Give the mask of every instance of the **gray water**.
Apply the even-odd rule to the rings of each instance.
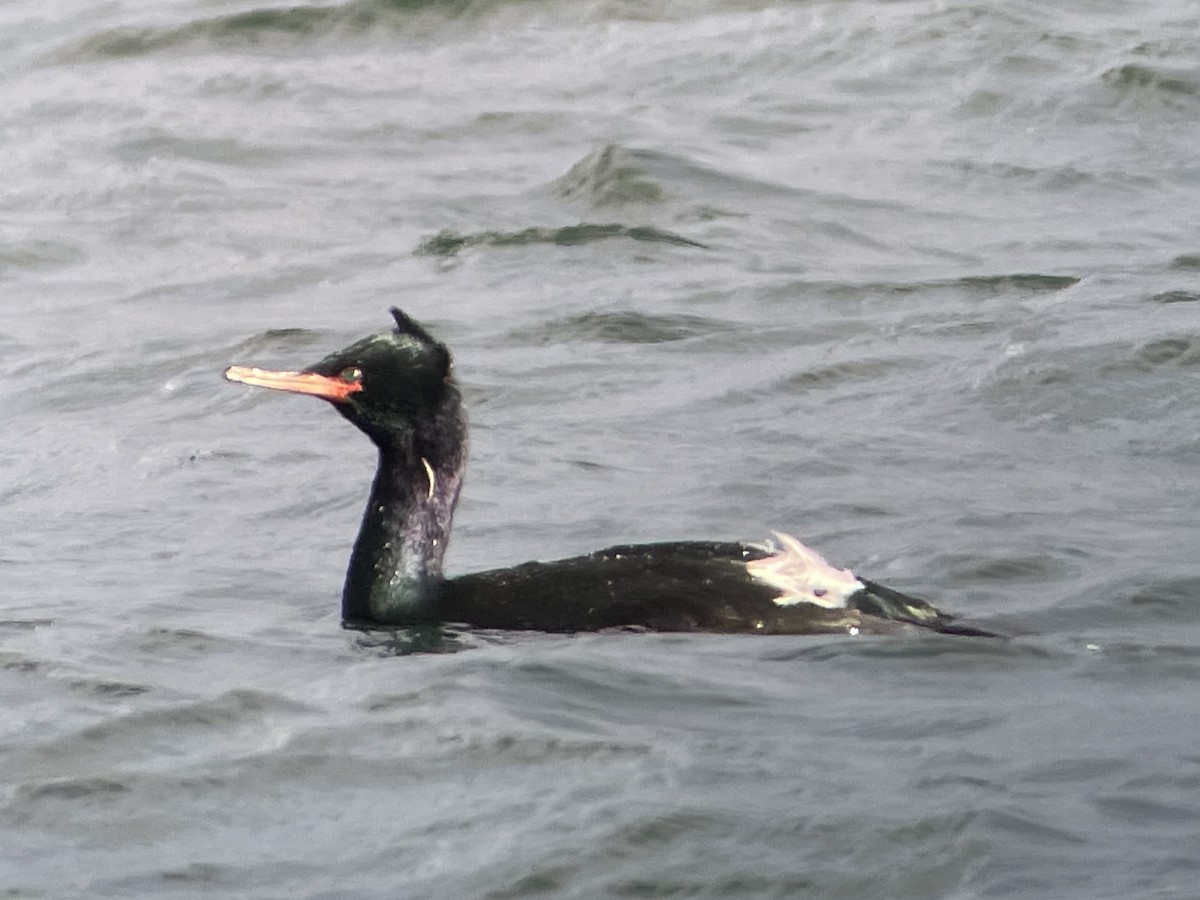
[[[1194,528],[1200,503],[1200,10],[1195,3],[715,2],[330,0],[294,6],[227,0],[154,3],[9,0],[0,7],[0,603],[0,893],[7,897],[486,898],[552,897],[1189,898],[1200,896],[1200,569]],[[451,345],[471,409],[473,454],[448,566],[458,572],[578,553],[619,541],[800,535],[838,563],[1019,637],[1003,642],[921,635],[887,638],[448,634],[438,647],[409,634],[343,632],[337,615],[342,575],[374,462],[370,444],[322,403],[223,383],[228,363],[298,367],[386,324],[390,304],[401,305]]]

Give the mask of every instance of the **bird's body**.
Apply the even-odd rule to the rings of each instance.
[[[526,564],[446,579],[441,568],[465,465],[466,424],[448,350],[405,314],[393,309],[396,329],[361,340],[300,372],[277,372],[241,367],[227,369],[228,380],[324,398],[372,439],[379,450],[379,464],[347,572],[342,607],[343,621],[353,625],[401,625],[443,620],[483,628],[575,632],[616,628],[770,634],[890,632],[920,627],[953,634],[985,635],[928,603],[838,569],[791,536],[779,534],[765,543],[691,541],[618,546],[575,558]]]
[[[850,593],[827,592],[828,604],[806,601],[781,602],[779,589],[755,575],[755,564],[788,558],[790,550],[775,543],[707,542],[694,541],[615,546],[583,556],[549,562],[534,562],[452,578],[443,583],[439,606],[444,619],[489,628],[571,632],[635,626],[655,631],[696,631],[726,633],[788,634],[892,632],[913,626],[931,627],[948,633],[975,634],[978,630],[958,624],[929,604],[864,580]]]

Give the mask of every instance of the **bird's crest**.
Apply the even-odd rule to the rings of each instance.
[[[410,335],[427,344],[435,345],[439,343],[417,322],[397,307],[392,307],[390,311],[396,323],[395,333],[399,335]]]

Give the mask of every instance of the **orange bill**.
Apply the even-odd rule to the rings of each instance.
[[[352,394],[363,390],[362,382],[347,381],[340,378],[311,373],[288,371],[275,371],[243,366],[231,366],[224,373],[226,380],[282,391],[312,395],[335,401],[344,401]]]

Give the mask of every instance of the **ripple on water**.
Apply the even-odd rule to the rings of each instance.
[[[635,311],[595,311],[556,318],[537,325],[514,330],[508,334],[515,342],[537,345],[587,341],[628,344],[665,343],[710,335],[730,330],[732,324],[718,319],[690,314],[654,314]]]
[[[61,49],[54,58],[60,64],[83,63],[185,50],[201,52],[215,48],[269,52],[336,36],[355,37],[377,28],[403,28],[421,8],[448,7],[450,11],[468,8],[468,1],[455,4],[415,3],[394,4],[383,0],[352,0],[343,4],[322,6],[266,7],[223,15],[194,19],[184,24],[169,27],[127,26],[102,30]]]
[[[547,244],[562,246],[572,246],[614,239],[626,239],[637,242],[668,244],[699,249],[708,249],[705,244],[654,226],[642,225],[580,223],[555,227],[528,227],[513,231],[485,231],[467,234],[461,234],[447,230],[422,240],[415,252],[419,255],[450,257],[469,247],[502,247]]]

